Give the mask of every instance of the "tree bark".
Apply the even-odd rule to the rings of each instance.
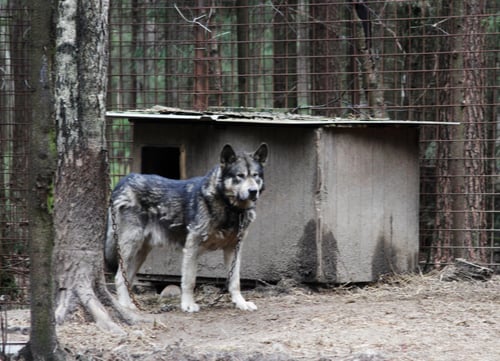
[[[289,24],[293,24],[297,0],[288,0],[274,6],[275,10],[273,25],[273,88],[273,108],[297,108],[297,94],[296,90],[297,76],[297,48],[296,35]]]
[[[448,106],[439,111],[441,121],[461,121],[460,125],[449,130],[442,130],[443,136],[438,143],[437,170],[437,203],[436,222],[437,236],[435,242],[434,262],[438,265],[448,263],[454,258],[464,258],[476,262],[487,262],[487,255],[484,248],[487,244],[486,223],[486,156],[485,143],[486,135],[483,103],[485,105],[483,58],[484,31],[481,31],[480,15],[484,12],[484,2],[477,0],[468,0],[464,2],[452,2],[444,4],[442,10],[442,17],[450,17],[446,31],[453,35],[444,41],[439,69],[445,69],[439,78],[442,88],[439,103]],[[460,73],[451,69],[464,69]]]
[[[106,289],[104,280],[102,242],[104,237],[109,179],[105,149],[105,104],[108,51],[107,22],[108,0],[61,0],[59,5],[55,59],[56,86],[55,91],[58,163],[55,182],[54,217],[56,235],[55,239],[54,266],[56,281],[57,308],[55,314],[57,323],[62,323],[70,312],[81,306],[88,311],[100,328],[117,333],[124,332],[110,315],[104,304],[111,306],[120,320],[132,321],[134,316],[122,310]]]
[[[193,109],[202,111],[207,109],[208,105],[208,95],[209,91],[208,82],[208,62],[207,51],[208,43],[206,30],[197,24],[195,24],[193,29],[195,38],[194,61],[194,90]],[[201,19],[207,16],[207,8],[204,0],[197,0],[196,4],[197,17]]]
[[[464,240],[467,251],[467,259],[478,262],[487,262],[487,255],[484,248],[487,244],[486,223],[486,176],[486,138],[484,109],[485,99],[485,91],[484,60],[483,51],[485,39],[481,16],[484,12],[485,2],[478,0],[466,0],[464,4],[464,13],[468,15],[463,24],[464,29],[462,43],[463,65],[463,77],[464,89],[462,106],[463,104],[464,143],[463,156],[466,179],[464,183],[465,203],[465,229]]]
[[[335,4],[325,3],[320,0],[313,0],[311,6],[311,18],[316,20],[311,25],[312,36],[311,50],[311,82],[312,90],[310,95],[311,99],[310,102],[314,105],[312,114],[333,117],[341,115],[341,108],[342,86],[339,78],[342,71],[342,63],[337,60],[345,54],[346,49],[341,46],[335,41],[338,37],[337,32],[337,28],[330,23],[335,22],[340,22],[345,14],[344,9],[339,9]],[[348,26],[352,25],[352,22],[347,22]],[[357,91],[353,89],[352,94]],[[353,85],[358,82],[352,82]],[[351,55],[350,58],[355,59]]]
[[[31,40],[30,52],[31,60],[30,83],[34,89],[31,98],[32,119],[30,140],[29,189],[28,205],[30,224],[30,305],[31,317],[30,340],[29,346],[24,350],[31,359],[38,360],[57,360],[64,359],[58,347],[55,330],[53,290],[54,290],[51,264],[54,236],[50,201],[53,187],[53,180],[56,164],[56,160],[53,118],[54,114],[52,70],[53,62],[51,55],[54,49],[53,28],[53,16],[54,0],[42,0],[32,3]]]
[[[433,251],[434,263],[439,267],[452,261],[454,257],[461,257],[461,249],[463,242],[464,204],[462,151],[463,147],[463,124],[456,127],[439,127],[439,139],[437,143],[436,170],[436,214],[435,218],[436,234],[434,238]],[[442,40],[438,57],[438,69],[442,69],[437,75],[438,85],[441,89],[439,93],[438,103],[445,106],[439,109],[438,113],[439,121],[448,122],[460,120],[461,116],[460,110],[456,105],[460,100],[461,73],[449,69],[459,69],[462,63],[460,52],[455,51],[460,47],[460,38],[455,36]],[[459,4],[443,3],[440,15],[451,19],[443,25],[445,31],[455,35],[458,30],[460,21],[459,17],[462,12]]]
[[[357,34],[359,47],[358,51],[360,54],[360,64],[362,65],[363,85],[366,100],[369,111],[369,116],[378,119],[384,119],[388,118],[385,104],[383,78],[380,73],[380,57],[373,40],[373,28],[372,13],[375,13],[375,10],[371,8],[365,3],[361,1],[354,4],[356,17],[358,21]]]
[[[249,60],[249,30],[248,26],[249,22],[248,5],[248,0],[239,0],[236,2],[237,30],[237,51],[238,91],[239,107],[248,107],[248,84],[247,84],[249,72],[248,64]]]
[[[309,44],[310,39],[308,22],[309,20],[309,5],[307,0],[299,0],[297,6],[297,85],[297,105],[298,109],[305,109],[302,113],[309,114],[311,113],[310,108],[310,75]]]

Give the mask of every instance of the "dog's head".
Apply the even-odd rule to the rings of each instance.
[[[223,195],[228,201],[231,206],[241,209],[250,209],[255,207],[255,204],[264,188],[264,179],[263,170],[268,154],[268,145],[263,142],[254,153],[236,153],[230,145],[226,144],[222,149],[220,158],[221,178],[221,183]]]

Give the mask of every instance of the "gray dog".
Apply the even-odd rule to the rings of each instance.
[[[196,279],[198,255],[208,250],[223,249],[225,266],[228,270],[228,288],[233,302],[239,309],[252,311],[257,309],[255,304],[244,299],[240,291],[240,269],[241,243],[247,232],[248,227],[255,218],[255,210],[256,202],[264,188],[263,168],[268,154],[268,145],[263,143],[253,154],[245,153],[236,153],[230,145],[224,145],[220,155],[220,163],[204,176],[183,180],[173,180],[154,175],[131,174],[123,178],[112,192],[105,246],[105,259],[110,268],[116,270],[115,282],[119,303],[126,307],[135,308],[128,291],[127,280],[131,285],[137,272],[152,248],[172,243],[180,245],[183,249],[181,290],[182,288],[181,307],[184,312],[199,312],[199,306],[195,303],[193,295]],[[122,262],[118,262],[120,255]]]

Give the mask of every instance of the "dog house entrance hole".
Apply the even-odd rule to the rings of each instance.
[[[184,178],[183,165],[183,153],[180,147],[170,147],[148,146],[143,146],[142,151],[141,172],[144,174],[155,174],[172,179],[179,179]]]

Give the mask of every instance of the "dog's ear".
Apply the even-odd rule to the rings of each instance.
[[[230,164],[236,161],[237,157],[236,154],[231,145],[227,144],[222,148],[220,159],[221,165]]]
[[[268,153],[268,146],[266,143],[262,143],[253,155],[253,158],[257,161],[263,165],[264,165],[267,159]]]

